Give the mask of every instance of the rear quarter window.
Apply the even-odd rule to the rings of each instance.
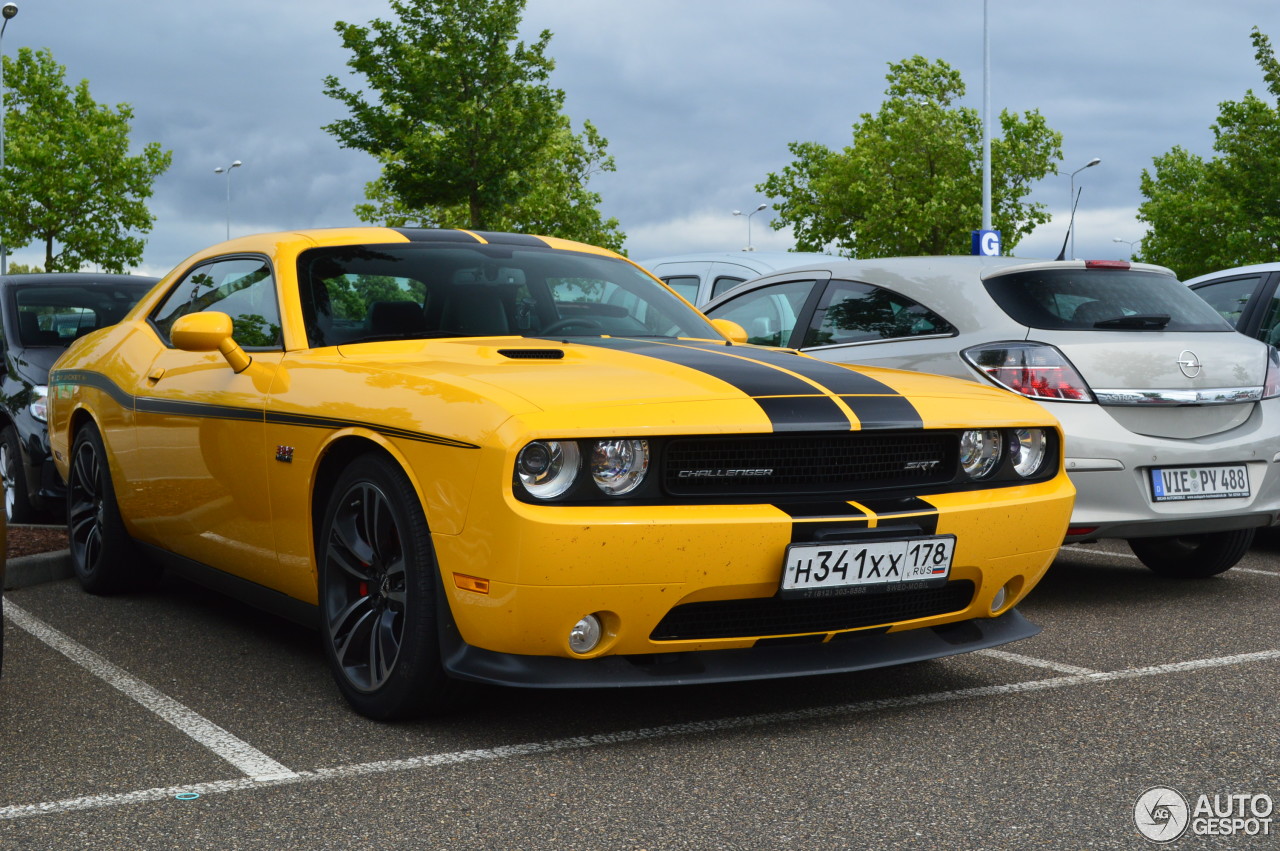
[[[1071,268],[1021,271],[989,277],[983,283],[992,300],[1017,323],[1033,328],[1049,330],[1153,330],[1210,332],[1233,331],[1232,326],[1211,306],[1171,275],[1125,269],[1089,269]]]

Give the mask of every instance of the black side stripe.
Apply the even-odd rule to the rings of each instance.
[[[339,419],[302,414],[276,412],[230,406],[161,399],[153,397],[136,397],[126,392],[106,376],[96,372],[79,370],[57,370],[50,377],[50,385],[77,385],[95,388],[105,393],[122,408],[143,413],[197,418],[251,421],[273,424],[332,430],[351,427],[361,427],[389,437],[465,449],[479,449],[478,445],[447,437],[354,420]]]

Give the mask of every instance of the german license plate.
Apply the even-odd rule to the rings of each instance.
[[[1153,502],[1159,502],[1246,497],[1251,495],[1247,465],[1232,465],[1192,467],[1152,468],[1149,471]]]
[[[781,585],[781,592],[811,592],[856,593],[867,590],[866,586],[945,579],[949,576],[956,536],[944,535],[893,540],[790,545],[787,549]]]

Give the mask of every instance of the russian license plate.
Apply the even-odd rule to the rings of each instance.
[[[1154,502],[1161,502],[1242,497],[1249,497],[1251,493],[1247,466],[1241,464],[1206,467],[1151,468],[1149,472]]]
[[[812,544],[795,544],[788,546],[781,584],[781,591],[811,596],[815,593],[857,593],[869,590],[868,586],[946,579],[949,575],[955,543],[955,536],[944,535],[893,540]]]

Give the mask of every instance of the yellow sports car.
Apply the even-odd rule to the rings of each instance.
[[[1075,492],[1062,470],[1060,430],[1042,407],[1006,391],[934,376],[831,365],[793,352],[741,345],[733,323],[714,324],[639,267],[609,251],[553,238],[463,231],[356,228],[269,234],[237,239],[195,254],[164,279],[118,324],[78,340],[56,364],[50,380],[49,423],[55,464],[67,483],[72,559],[86,590],[108,594],[166,568],[319,627],[339,689],[358,711],[374,718],[405,717],[454,707],[469,680],[525,687],[639,686],[780,677],[855,670],[943,656],[1018,640],[1039,631],[1012,609],[1048,568],[1063,538]]]

